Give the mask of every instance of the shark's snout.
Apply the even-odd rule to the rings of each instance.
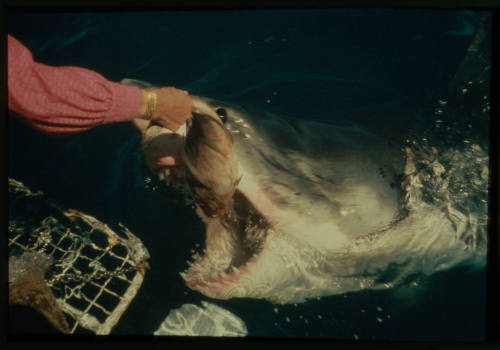
[[[232,203],[232,198],[238,181],[238,166],[233,150],[233,140],[231,135],[225,127],[218,115],[199,113],[193,113],[186,137],[183,158],[186,168],[187,182],[196,200],[207,216],[216,217],[222,214],[227,206]]]

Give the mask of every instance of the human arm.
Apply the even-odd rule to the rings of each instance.
[[[8,108],[19,115],[21,119],[38,130],[51,134],[66,135],[78,133],[101,124],[131,120],[137,115],[142,99],[141,90],[135,87],[125,86],[108,80],[98,73],[84,68],[68,66],[54,67],[35,62],[30,51],[16,39],[8,34]]]
[[[55,67],[35,62],[31,53],[27,48],[12,36],[8,34],[8,107],[26,123],[43,132],[61,135],[68,135],[78,133],[102,124],[131,120],[137,117],[143,117],[147,106],[146,94],[144,90],[110,81],[99,74],[88,69],[69,66]],[[155,112],[152,117],[157,123],[170,129],[177,130],[191,115],[192,104],[191,99],[187,92],[173,87],[154,89],[157,97]]]

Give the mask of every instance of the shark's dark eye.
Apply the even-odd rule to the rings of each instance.
[[[226,109],[222,108],[217,108],[215,111],[222,121],[224,124],[227,120],[227,113]]]

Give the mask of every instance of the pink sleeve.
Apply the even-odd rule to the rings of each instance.
[[[78,133],[104,123],[132,120],[139,109],[141,101],[141,91],[136,87],[132,87],[109,81],[98,73],[84,68],[67,66],[55,67],[35,62],[30,51],[12,36],[8,34],[8,108],[21,116],[23,120],[36,128],[47,133],[63,135]]]

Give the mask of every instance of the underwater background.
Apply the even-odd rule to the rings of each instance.
[[[405,117],[404,123],[416,134],[427,131],[434,121],[433,106],[440,99],[446,99],[452,82],[477,29],[482,12],[442,10],[333,9],[329,10],[114,12],[81,13],[13,12],[8,14],[8,32],[30,48],[36,61],[47,64],[79,66],[94,70],[115,82],[128,77],[160,85],[173,85],[194,94],[254,107],[292,118],[331,122],[348,119],[367,124],[379,121],[362,119],[387,110],[399,110],[404,112],[384,116],[381,129],[394,127]],[[203,225],[185,201],[183,194],[159,183],[147,169],[139,150],[140,138],[131,123],[104,125],[76,136],[56,137],[37,133],[10,116],[8,123],[8,176],[23,182],[33,190],[41,190],[64,206],[85,212],[115,228],[121,222],[141,239],[151,254],[150,269],[138,294],[111,334],[153,334],[169,313],[187,303],[211,302],[233,313],[245,323],[248,336],[385,340],[480,341],[485,337],[486,271],[462,266],[385,291],[364,291],[324,297],[298,304],[276,305],[264,300],[248,299],[212,300],[187,288],[178,272],[185,269],[193,247],[204,244]],[[447,118],[475,126],[464,131],[456,129],[450,142],[471,137],[484,148],[488,148],[488,120],[482,116],[472,122],[466,108],[456,108]]]

